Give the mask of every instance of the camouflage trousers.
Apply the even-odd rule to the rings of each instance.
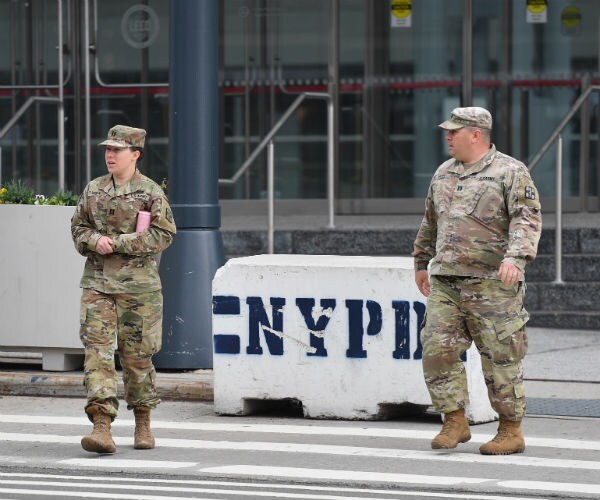
[[[86,411],[93,405],[101,407],[102,411],[115,419],[119,405],[117,395],[118,376],[115,367],[115,346],[117,346],[123,374],[124,396],[129,409],[139,406],[154,408],[159,404],[155,383],[156,372],[150,357],[161,349],[162,338],[162,315],[163,299],[161,290],[146,293],[126,294],[106,294],[87,288],[82,291],[80,322],[80,338],[85,348],[84,379],[87,395]]]
[[[523,307],[525,286],[523,282],[508,287],[498,280],[458,277],[432,276],[425,318],[421,334],[423,349],[423,368],[426,383],[436,410],[442,413],[448,413],[464,407],[469,403],[469,399],[465,369],[461,358],[473,341],[481,355],[482,368],[492,408],[502,417],[516,421],[521,420],[527,410],[523,384],[523,359],[527,351],[528,343],[525,325],[529,315]]]

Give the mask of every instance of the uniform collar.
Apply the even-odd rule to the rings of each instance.
[[[488,151],[484,156],[468,169],[469,175],[479,172],[482,170],[494,160],[497,153],[496,146],[492,143]],[[462,162],[455,160],[453,164],[449,168],[449,172],[455,173],[459,175],[462,175],[466,172],[464,164]]]
[[[141,186],[142,182],[142,175],[136,167],[134,174],[130,180],[124,185],[119,186],[117,189],[119,195],[123,195],[132,193],[139,190]],[[117,194],[114,188],[113,179],[111,174],[106,175],[100,180],[99,187],[101,189],[109,195],[114,196]]]

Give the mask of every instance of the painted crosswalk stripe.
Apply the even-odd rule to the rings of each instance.
[[[255,466],[243,465],[230,465],[204,468],[200,470],[205,473],[250,476],[263,478],[270,477],[321,480],[356,481],[375,481],[391,483],[411,483],[453,486],[463,484],[476,485],[491,482],[508,489],[523,489],[539,491],[580,493],[593,495],[600,494],[600,484],[565,483],[534,481],[499,481],[491,479],[479,478],[410,475],[401,474],[358,471],[314,469],[286,467]],[[508,498],[503,496],[499,498]]]
[[[143,469],[172,469],[187,468],[196,466],[197,462],[162,461],[122,459],[115,459],[110,456],[101,458],[67,459],[56,462],[63,465],[70,465],[100,468]]]
[[[348,470],[335,470],[282,467],[239,465],[228,465],[226,466],[207,467],[199,470],[204,473],[219,474],[226,474],[261,477],[301,478],[315,480],[363,481],[374,482],[412,484],[425,484],[439,486],[478,485],[492,481],[491,479],[453,476],[437,476],[414,474],[388,473]]]
[[[436,435],[439,429],[430,430],[404,429],[372,426],[368,427],[340,426],[334,426],[267,424],[237,424],[180,422],[153,420],[152,425],[153,429],[190,430],[201,432],[271,433],[278,434],[368,437],[383,437],[403,439],[430,440]],[[56,417],[0,414],[0,423],[64,425],[90,426],[89,420],[84,417]],[[585,450],[600,451],[600,441],[577,440],[534,437],[526,436],[527,447],[543,447],[573,450]],[[112,427],[133,427],[134,421],[130,419],[117,419],[112,423]],[[474,433],[471,440],[472,443],[483,443],[488,441],[493,435]]]
[[[271,496],[279,498],[326,500],[379,500],[391,496],[398,498],[402,496],[447,498],[466,500],[527,500],[523,497],[501,496],[492,494],[454,493],[378,489],[370,488],[333,487],[321,485],[276,484],[224,481],[175,480],[155,479],[150,481],[144,480],[91,477],[14,474],[4,473],[0,487],[0,493],[18,493],[25,494],[40,493],[40,489],[26,489],[22,487],[44,487],[44,494],[53,491],[48,488],[58,489],[70,496],[78,494],[83,498],[109,498],[108,493],[96,491],[86,491],[90,486],[90,480],[102,482],[98,487],[104,490],[151,491],[155,493],[216,494],[229,494],[239,496]],[[444,482],[435,482],[435,476],[415,476],[396,474],[377,474],[381,477],[393,477],[395,481],[384,480],[389,483],[412,483],[414,477],[434,478],[434,482],[429,484],[446,486],[462,484],[468,481],[457,482],[457,477]],[[161,499],[166,497],[154,495],[138,495],[127,493],[114,495],[113,498],[142,499]],[[169,496],[170,500],[182,497]],[[20,486],[21,488],[9,488],[9,486]],[[153,484],[149,488],[148,483],[161,483]],[[69,479],[62,482],[58,479]],[[69,492],[68,488],[77,492]],[[55,491],[52,496],[58,496]],[[22,479],[12,479],[18,477]]]
[[[274,483],[268,483],[252,481],[225,481],[201,479],[142,478],[126,478],[114,476],[75,476],[60,474],[21,473],[0,473],[0,478],[24,478],[34,485],[38,480],[50,479],[56,481],[61,480],[68,480],[71,485],[73,481],[84,481],[88,483],[98,482],[103,485],[113,483],[121,485],[141,483],[144,487],[154,489],[156,485],[172,485],[177,486],[181,485],[205,487],[210,486],[218,487],[241,488],[247,491],[267,488],[271,490],[286,490],[332,492],[351,494],[359,493],[366,494],[376,494],[382,496],[397,496],[403,493],[395,490],[360,487],[336,486],[330,486],[322,484]],[[490,500],[526,500],[522,497],[508,497],[504,495],[500,497],[493,494],[469,494],[439,493],[424,492],[416,492],[417,496],[430,496],[467,499]],[[408,495],[414,495],[415,493],[402,489]],[[432,476],[423,476],[429,479]]]
[[[472,453],[440,451],[429,451],[388,448],[372,448],[351,446],[272,442],[244,441],[245,442],[158,438],[157,445],[161,447],[212,450],[290,453],[367,457],[399,459],[488,464],[557,468],[592,470],[600,470],[600,462],[584,460],[556,459],[528,456],[488,456]],[[39,442],[61,444],[79,444],[80,438],[76,436],[67,436],[51,434],[0,433],[0,441],[29,442]],[[117,445],[129,446],[133,445],[133,438],[115,436],[114,440]]]

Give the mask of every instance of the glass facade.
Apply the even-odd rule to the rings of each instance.
[[[548,0],[546,7],[528,9],[526,0],[331,0],[222,0],[221,11],[220,87],[221,91],[221,177],[230,178],[301,92],[326,92],[336,82],[339,95],[336,182],[339,213],[420,211],[432,172],[448,156],[443,135],[436,125],[447,117],[451,109],[464,103],[489,107],[495,118],[493,138],[499,149],[528,163],[537,153],[586,87],[599,84],[600,4],[597,0]],[[142,169],[159,183],[167,177],[168,143],[169,0],[0,0],[0,43],[9,50],[0,51],[0,114],[1,182],[20,177],[47,195],[59,186],[58,105],[52,102],[34,102],[9,130],[5,126],[31,96],[57,96],[59,9],[62,14],[65,127],[65,186],[78,193],[88,178],[104,173],[103,157],[95,147],[112,124],[125,123],[147,128],[149,139]],[[290,201],[326,198],[327,112],[323,99],[306,99],[276,135],[276,197]],[[598,93],[593,93],[588,105],[575,115],[563,131],[564,195],[572,199],[571,209],[581,209],[581,198],[590,198],[587,208],[597,210],[600,161],[598,154]],[[221,186],[220,199],[254,200],[266,197],[266,159],[263,153],[234,186]],[[532,172],[543,197],[554,197],[554,148],[550,149]],[[339,23],[332,22],[331,5],[335,1],[339,8]],[[86,123],[90,128],[90,156],[86,140]],[[339,50],[332,57],[331,42],[336,40]],[[90,49],[86,52],[86,13]],[[89,82],[89,119],[85,97]],[[339,80],[332,82],[332,67]]]

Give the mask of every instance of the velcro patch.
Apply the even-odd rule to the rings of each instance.
[[[535,200],[536,198],[536,189],[531,186],[526,186],[525,189],[525,198],[532,200]]]

